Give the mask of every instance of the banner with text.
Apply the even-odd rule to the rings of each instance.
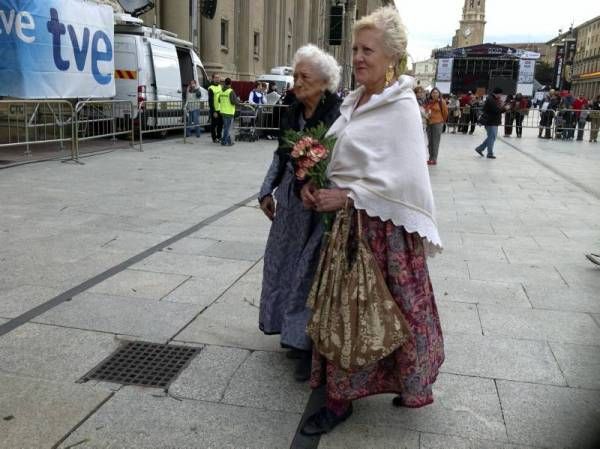
[[[0,0],[0,95],[21,98],[96,98],[111,97],[115,95],[114,71],[114,36],[113,11],[111,7],[78,0]]]
[[[437,72],[436,81],[452,81],[452,76],[453,58],[444,58],[438,60]]]

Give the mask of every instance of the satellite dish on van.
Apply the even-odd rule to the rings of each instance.
[[[118,2],[126,13],[127,13],[134,17],[137,17],[153,9],[155,5],[154,1],[148,0],[118,0]]]

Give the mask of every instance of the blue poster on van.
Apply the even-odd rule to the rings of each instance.
[[[111,7],[81,0],[0,0],[0,96],[23,98],[93,98],[112,97],[115,93],[114,70],[114,36],[113,11]]]

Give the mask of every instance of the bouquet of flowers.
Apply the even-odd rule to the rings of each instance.
[[[334,136],[326,136],[327,129],[321,122],[317,127],[300,131],[289,130],[284,135],[283,140],[291,149],[290,155],[294,164],[296,178],[301,181],[308,180],[313,181],[318,188],[324,188],[327,184],[326,171],[330,154],[335,144],[336,140]]]
[[[328,130],[321,122],[317,127],[299,131],[289,130],[283,135],[283,140],[291,149],[290,155],[294,165],[296,178],[301,181],[312,181],[319,189],[327,187],[327,182],[326,171],[330,156],[336,141],[336,137],[332,136],[326,136]],[[327,231],[331,230],[332,218],[332,213],[323,213],[323,222]]]

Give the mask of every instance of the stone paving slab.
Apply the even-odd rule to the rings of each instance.
[[[221,281],[224,285],[229,285],[253,266],[252,262],[194,255],[177,254],[161,251],[150,256],[144,260],[134,265],[132,268],[137,269],[163,273],[181,274],[182,275],[193,276],[200,279],[213,279]]]
[[[600,345],[600,327],[593,321],[589,315],[580,313],[535,309],[528,310],[524,309],[507,309],[499,306],[479,305],[479,311],[484,335],[516,338],[521,339],[546,340],[568,343]]]
[[[477,263],[467,262],[469,271],[470,279],[497,282],[527,282],[531,284],[539,284],[556,286],[561,287],[565,286],[565,282],[557,271],[551,268],[543,267],[527,264],[502,264],[487,262],[479,262]]]
[[[188,366],[169,387],[169,393],[179,398],[201,400],[213,402],[221,402],[227,388],[232,380],[232,377],[250,355],[249,351],[240,349],[215,346],[205,346],[199,354],[192,360]]]
[[[354,413],[351,418],[353,425],[382,426],[422,431],[429,431],[434,428],[441,433],[469,438],[481,438],[507,442],[507,436],[494,380],[446,374],[440,374],[434,386],[434,404],[418,409],[395,408],[391,405],[393,395],[380,395],[361,399],[354,404]]]
[[[197,314],[200,310],[197,305],[189,304],[179,304],[163,301],[162,302],[136,298],[86,293],[75,296],[72,301],[65,302],[36,318],[36,322],[97,331],[134,336],[154,342],[164,342],[171,337]]]
[[[483,304],[500,305],[506,307],[517,307],[530,308],[532,307],[524,290],[520,283],[501,283],[471,280],[443,279],[445,280],[439,280],[433,285],[436,299],[439,303],[452,301],[476,304]]]
[[[566,385],[565,380],[549,346],[546,342],[527,340],[520,340],[463,334],[444,334],[444,344],[446,356],[442,371],[457,374],[491,378],[560,385]]]
[[[230,289],[215,303],[199,316],[175,338],[176,341],[229,346],[252,350],[280,351],[279,335],[266,336],[258,328],[258,322],[259,312],[258,305],[248,300],[244,300],[245,295],[237,290]],[[256,292],[257,286],[251,283],[248,288]]]
[[[61,293],[62,289],[54,287],[46,287],[30,285],[22,285],[0,293],[0,316],[8,317],[12,318],[20,315],[47,301]]]
[[[579,287],[568,287],[556,288],[539,285],[528,285],[525,282],[525,289],[529,300],[534,308],[558,310],[574,312],[581,312],[600,313],[600,301],[598,301],[598,289]]]
[[[532,446],[526,446],[487,440],[475,439],[466,439],[454,436],[426,433],[420,433],[420,449],[537,449]]]
[[[311,391],[306,382],[296,382],[293,377],[295,361],[287,359],[285,353],[279,352],[254,351],[243,363],[234,375],[223,397],[223,402],[228,404],[259,408],[269,410],[277,410],[300,413],[304,411]]]
[[[230,449],[289,449],[292,439],[300,418],[298,413],[277,412],[201,401],[179,400],[154,394],[137,388],[126,387],[117,393],[65,441],[59,448],[66,449],[79,442],[76,449],[159,448]]]
[[[467,303],[455,302],[441,302],[437,304],[443,333],[465,333],[479,335],[483,334],[478,314],[476,305]]]
[[[503,381],[498,381],[498,388],[510,441],[525,444],[554,448],[591,449],[598,448],[598,422],[600,422],[600,392],[597,391]]]
[[[190,276],[164,273],[159,273],[134,269],[127,269],[90,288],[88,293],[94,293],[114,296],[153,299],[157,300],[166,296],[190,278]]]
[[[321,449],[361,449],[370,448],[419,449],[419,433],[417,432],[392,426],[387,426],[356,424],[351,419],[335,429],[336,434],[326,434],[321,437],[318,448]]]
[[[550,346],[555,357],[570,387],[576,387],[600,390],[600,346],[585,346],[554,342],[549,342]]]
[[[119,341],[112,335],[38,324],[25,324],[0,338],[0,371],[16,375],[54,381],[65,381],[74,382],[79,379],[98,364],[118,347]]]
[[[92,411],[111,395],[109,391],[101,391],[82,385],[44,381],[28,378],[0,374],[0,408],[2,416],[0,423],[1,447],[8,449],[37,449],[45,447],[51,447],[59,441],[81,422]]]

